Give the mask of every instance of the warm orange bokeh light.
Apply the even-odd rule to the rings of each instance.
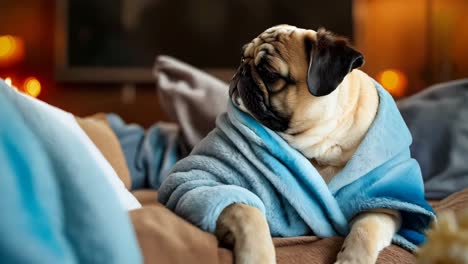
[[[4,36],[0,36],[0,65],[7,65],[12,64],[18,62],[22,60],[24,56],[24,46],[22,41],[20,38],[14,37],[10,35],[6,35]]]
[[[39,81],[35,78],[33,77],[29,77],[31,78],[27,78],[24,83],[24,91],[28,94],[33,97],[37,97],[40,94],[41,90],[41,85]]]
[[[14,86],[13,83],[12,79],[10,77],[6,77],[4,80],[5,83],[9,86],[16,90],[18,90],[17,87]]]
[[[0,39],[0,58],[5,58],[11,56],[11,55],[15,49],[15,43],[14,38],[8,35],[6,36],[1,36]]]
[[[12,79],[10,77],[6,77],[4,80],[4,81],[7,85],[12,86]]]
[[[378,74],[378,79],[385,89],[390,92],[393,96],[400,97],[404,95],[405,95],[406,88],[407,84],[407,80],[405,74],[398,70],[392,69],[387,69],[389,70],[385,70]]]

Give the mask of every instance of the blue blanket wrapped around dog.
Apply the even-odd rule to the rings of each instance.
[[[159,193],[159,201],[178,214],[205,230],[215,232],[217,218],[224,208],[234,203],[242,203],[257,207],[265,214],[273,236],[298,236],[312,233],[321,237],[345,235],[349,232],[349,223],[354,216],[363,211],[381,208],[387,208],[399,210],[402,216],[402,226],[393,239],[394,243],[413,251],[424,239],[424,231],[435,216],[434,212],[424,197],[424,189],[419,165],[410,155],[411,136],[392,98],[380,85],[376,83],[380,101],[377,116],[367,134],[351,159],[342,171],[334,177],[328,185],[305,156],[288,145],[280,136],[240,110],[230,102],[227,113],[220,115],[217,120],[217,127],[195,147],[190,155],[177,163],[172,172],[162,184]]]

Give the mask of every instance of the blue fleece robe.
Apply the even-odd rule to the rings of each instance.
[[[159,193],[159,201],[179,215],[207,231],[214,232],[217,218],[225,207],[234,203],[242,203],[257,207],[265,214],[273,236],[287,237],[314,234],[320,237],[328,237],[338,235],[345,236],[349,231],[350,220],[359,213],[370,209],[385,208],[400,210],[402,217],[402,226],[392,241],[412,251],[424,240],[424,231],[435,216],[432,209],[425,199],[422,177],[418,163],[410,155],[411,135],[402,118],[393,99],[380,85],[376,83],[380,100],[377,115],[367,134],[347,165],[327,184],[305,156],[291,147],[278,134],[264,126],[230,102],[228,106],[228,112],[219,116],[214,130],[194,148],[191,154],[177,163],[172,172],[162,184]]]

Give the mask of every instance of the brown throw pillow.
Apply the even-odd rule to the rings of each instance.
[[[82,118],[76,116],[75,118],[80,126],[100,151],[116,172],[119,177],[123,182],[126,188],[130,191],[131,185],[131,180],[129,172],[119,141],[110,127],[107,122],[106,114],[99,113],[94,115]]]

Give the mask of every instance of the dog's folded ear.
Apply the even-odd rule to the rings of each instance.
[[[316,36],[316,39],[310,39],[306,37],[305,41],[306,51],[309,56],[309,64],[307,82],[310,93],[315,96],[324,96],[329,94],[334,91],[348,73],[354,69],[363,65],[364,63],[364,58],[362,54],[351,47],[348,41],[344,38],[335,36],[330,32],[323,29],[319,29]]]

